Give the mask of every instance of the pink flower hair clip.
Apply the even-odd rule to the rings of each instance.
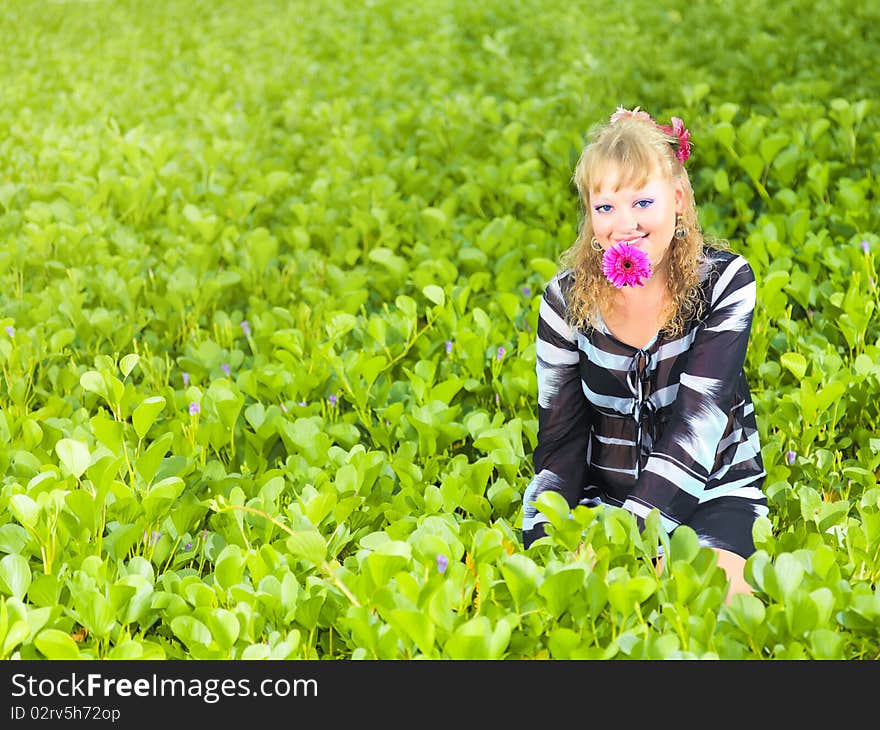
[[[685,128],[683,120],[677,117],[671,117],[672,126],[665,125],[661,126],[662,130],[678,138],[678,148],[676,152],[676,156],[682,164],[690,157],[691,151],[690,134],[689,130]]]
[[[612,124],[624,118],[631,118],[651,124],[668,134],[676,137],[678,141],[676,152],[677,159],[683,164],[691,157],[690,131],[684,126],[683,120],[677,117],[671,117],[672,125],[658,125],[647,112],[642,111],[638,105],[629,111],[620,105],[610,117],[609,123]]]

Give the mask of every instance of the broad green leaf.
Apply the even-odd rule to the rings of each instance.
[[[438,306],[443,306],[445,303],[445,293],[443,289],[436,285],[427,285],[421,290],[425,297]]]
[[[83,388],[88,391],[93,392],[101,396],[108,401],[108,391],[102,374],[96,371],[87,371],[80,376],[80,383]]]
[[[163,409],[166,403],[165,397],[159,396],[151,396],[142,401],[134,410],[132,414],[132,423],[139,438],[142,440],[154,423],[156,418]]]
[[[315,530],[301,530],[287,538],[286,544],[293,555],[306,561],[314,565],[319,566],[324,562],[327,552],[327,543],[321,534]]]
[[[34,643],[38,650],[49,660],[65,660],[78,659],[80,655],[78,646],[68,633],[57,629],[48,628],[42,631],[34,638]]]
[[[181,478],[173,476],[164,479],[151,486],[142,501],[142,506],[149,523],[156,523],[160,517],[167,515],[173,502],[177,499],[185,487],[185,483]]]
[[[89,467],[91,459],[90,453],[87,445],[74,439],[66,438],[59,440],[55,446],[55,450],[63,466],[78,479],[85,471]]]
[[[137,472],[143,480],[145,484],[149,484],[155,476],[166,455],[172,447],[174,436],[173,432],[165,432],[148,446],[140,455],[135,462],[135,468]]]
[[[559,617],[569,607],[580,591],[584,589],[586,584],[585,566],[577,565],[564,568],[546,577],[538,590],[539,594],[545,598],[547,607],[551,614],[555,617]]]
[[[804,574],[804,569],[799,560],[790,553],[782,553],[769,568],[769,575],[765,574],[765,582],[768,593],[778,600],[784,602],[788,600],[794,591],[799,588]]]
[[[208,622],[213,638],[222,649],[229,649],[234,645],[240,634],[240,626],[235,614],[228,610],[220,608],[215,608],[211,612],[208,618]]]
[[[435,626],[421,611],[412,610],[396,609],[390,611],[387,618],[390,625],[404,638],[408,638],[413,641],[421,652],[426,656],[430,656],[434,654]]]
[[[170,627],[173,633],[185,644],[189,647],[196,645],[207,647],[211,644],[212,638],[212,634],[208,627],[202,622],[191,616],[177,616],[170,621]]]
[[[30,627],[26,620],[16,619],[12,619],[5,633],[0,629],[0,638],[2,645],[0,649],[0,659],[7,658],[16,647],[27,639],[31,632]]]
[[[31,528],[35,527],[39,519],[41,510],[35,501],[27,495],[21,494],[15,494],[9,499],[9,504],[13,514],[23,526]]]
[[[547,517],[551,524],[557,527],[567,520],[570,513],[569,505],[563,496],[557,492],[553,491],[544,491],[538,497],[535,502],[537,508],[540,513]]]
[[[121,454],[124,449],[124,424],[101,414],[92,417],[89,422],[93,432],[98,441],[115,454]]]
[[[139,362],[139,354],[131,353],[124,356],[120,361],[119,368],[122,373],[124,378],[128,376]]]
[[[214,575],[215,581],[219,587],[226,589],[238,584],[242,581],[245,564],[244,559],[237,546],[228,546],[221,553],[215,564],[214,571]]]
[[[514,553],[505,559],[500,568],[506,584],[515,604],[519,610],[535,595],[544,580],[542,571],[535,562],[522,553]]]
[[[77,605],[77,611],[81,623],[94,636],[103,639],[107,637],[115,624],[115,611],[109,600],[102,594],[98,592],[92,592],[81,597],[81,605]]]
[[[839,660],[847,658],[844,654],[845,637],[842,633],[826,628],[820,628],[810,634],[810,647],[813,658],[820,660]]]
[[[0,588],[5,593],[22,601],[31,583],[32,575],[27,559],[18,554],[9,554],[0,560]]]
[[[780,360],[783,366],[787,368],[795,377],[799,381],[803,379],[807,368],[807,362],[805,357],[799,353],[795,352],[786,352],[781,356]]]

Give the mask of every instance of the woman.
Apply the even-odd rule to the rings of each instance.
[[[701,543],[715,549],[730,582],[729,594],[752,591],[742,574],[745,561],[755,550],[751,530],[757,516],[768,513],[762,486],[765,475],[751,396],[743,368],[755,303],[755,276],[747,261],[720,242],[707,243],[700,232],[692,189],[684,164],[690,156],[690,135],[679,118],[670,126],[660,126],[640,109],[619,109],[593,135],[577,163],[574,178],[584,212],[577,239],[564,258],[567,266],[548,283],[541,303],[537,335],[539,430],[534,458],[535,474],[524,495],[523,535],[525,547],[544,535],[545,517],[535,509],[534,500],[547,489],[562,493],[572,508],[579,503],[620,507],[633,513],[640,524],[656,508],[667,532],[685,523],[696,532]]]

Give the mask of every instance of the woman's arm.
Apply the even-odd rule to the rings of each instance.
[[[523,536],[525,548],[544,534],[544,524],[547,520],[532,504],[541,493],[550,490],[561,493],[572,508],[578,503],[583,482],[589,428],[587,402],[583,391],[579,367],[580,355],[574,330],[565,320],[564,275],[557,275],[549,283],[544,293],[539,312],[536,341],[536,366],[538,390],[538,426],[537,443],[533,458],[535,475],[524,493]]]

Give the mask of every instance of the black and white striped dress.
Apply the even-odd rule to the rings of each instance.
[[[602,322],[586,331],[573,329],[566,321],[566,294],[574,282],[571,268],[560,272],[548,283],[540,307],[537,333],[538,437],[534,457],[535,475],[525,491],[522,528],[525,546],[544,534],[545,518],[532,503],[545,490],[559,491],[571,506],[602,503],[625,508],[641,521],[656,507],[667,532],[684,523],[693,526],[702,544],[730,549],[745,555],[752,551],[751,525],[757,515],[768,513],[762,486],[765,476],[754,410],[744,368],[756,297],[755,275],[745,258],[729,251],[705,247],[700,283],[706,304],[699,318],[687,322],[681,335],[671,338],[661,331],[641,350],[617,340]],[[724,530],[748,531],[747,535],[728,537]],[[732,528],[734,512],[747,518]],[[710,505],[715,513],[708,520],[702,517]]]

